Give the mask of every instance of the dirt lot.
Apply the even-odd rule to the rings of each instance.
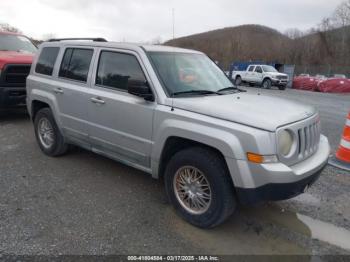
[[[39,149],[34,138],[32,124],[23,110],[1,111],[0,123],[0,254],[129,254],[318,254],[350,254],[350,173],[328,166],[318,181],[307,193],[293,199],[276,203],[269,203],[255,207],[240,207],[236,214],[225,224],[212,230],[201,230],[190,225],[180,219],[166,200],[162,183],[141,172],[108,159],[80,149],[75,149],[66,156],[58,158],[50,158],[43,155]],[[265,90],[249,88],[249,92],[260,92],[264,95],[280,96],[312,104],[319,108],[321,114],[322,130],[329,138],[334,153],[338,145],[347,112],[350,108],[350,95],[337,95],[288,90],[284,92],[276,90]]]

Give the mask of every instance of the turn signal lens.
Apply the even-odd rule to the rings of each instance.
[[[264,163],[274,163],[278,162],[277,156],[273,155],[271,155],[265,156],[253,153],[247,153],[247,157],[248,161],[255,163],[261,164]]]
[[[264,158],[263,157],[263,156],[257,154],[251,153],[247,153],[247,157],[250,162],[257,163],[263,163]]]

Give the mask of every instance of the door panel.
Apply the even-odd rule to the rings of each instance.
[[[152,133],[152,126],[154,106],[153,103],[148,102],[143,99],[124,92],[119,93],[111,90],[103,90],[99,87],[95,87],[91,98],[102,101],[98,103],[91,101],[89,106],[90,128],[90,139],[93,145],[93,148],[99,151],[107,151],[106,153],[110,154],[123,161],[123,159],[142,166],[150,167],[150,157],[152,142],[151,143]]]
[[[131,52],[116,52],[116,50],[108,50],[104,49],[100,51],[98,62],[96,60],[94,76],[96,84],[92,85],[89,101],[89,121],[90,139],[94,151],[104,154],[142,169],[150,169],[150,158],[152,147],[153,116],[156,103],[146,101],[142,98],[127,93],[127,85],[129,80],[139,80],[146,81],[145,71],[136,55]]]
[[[58,107],[59,115],[61,122],[62,130],[66,138],[72,142],[80,145],[83,147],[89,148],[88,129],[88,114],[90,81],[91,75],[90,69],[93,62],[94,49],[84,49],[73,47],[69,47],[62,51],[64,52],[61,64],[59,70],[56,74],[58,77],[52,90],[56,97]]]
[[[88,119],[87,109],[89,105],[88,100],[89,97],[87,92],[88,87],[61,81],[57,81],[54,90],[59,110],[59,116],[61,120],[61,125],[63,129],[64,135],[74,142],[81,142],[88,145],[88,127],[87,123]],[[56,88],[62,91],[60,92],[55,91]]]
[[[254,77],[254,66],[250,66],[247,71],[246,74],[246,81],[248,82],[252,82]]]
[[[262,81],[263,72],[261,66],[257,66],[254,71],[254,82],[257,83],[261,83]]]

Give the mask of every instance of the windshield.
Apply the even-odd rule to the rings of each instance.
[[[266,72],[278,72],[274,67],[270,66],[262,66],[265,73]]]
[[[0,34],[0,51],[9,51],[36,53],[37,49],[30,40],[26,37],[18,35],[8,35]]]
[[[202,54],[187,53],[153,52],[149,52],[149,55],[153,64],[164,87],[170,96],[176,93],[189,92],[202,90],[214,92],[230,87],[234,88],[230,81],[215,63],[206,56]]]

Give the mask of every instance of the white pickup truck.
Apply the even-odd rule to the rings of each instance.
[[[267,89],[269,89],[273,86],[277,86],[281,90],[285,90],[289,80],[288,75],[278,72],[274,67],[267,65],[250,65],[246,71],[234,71],[232,75],[232,80],[233,78],[237,87],[243,83],[247,83],[251,85],[257,85]]]

